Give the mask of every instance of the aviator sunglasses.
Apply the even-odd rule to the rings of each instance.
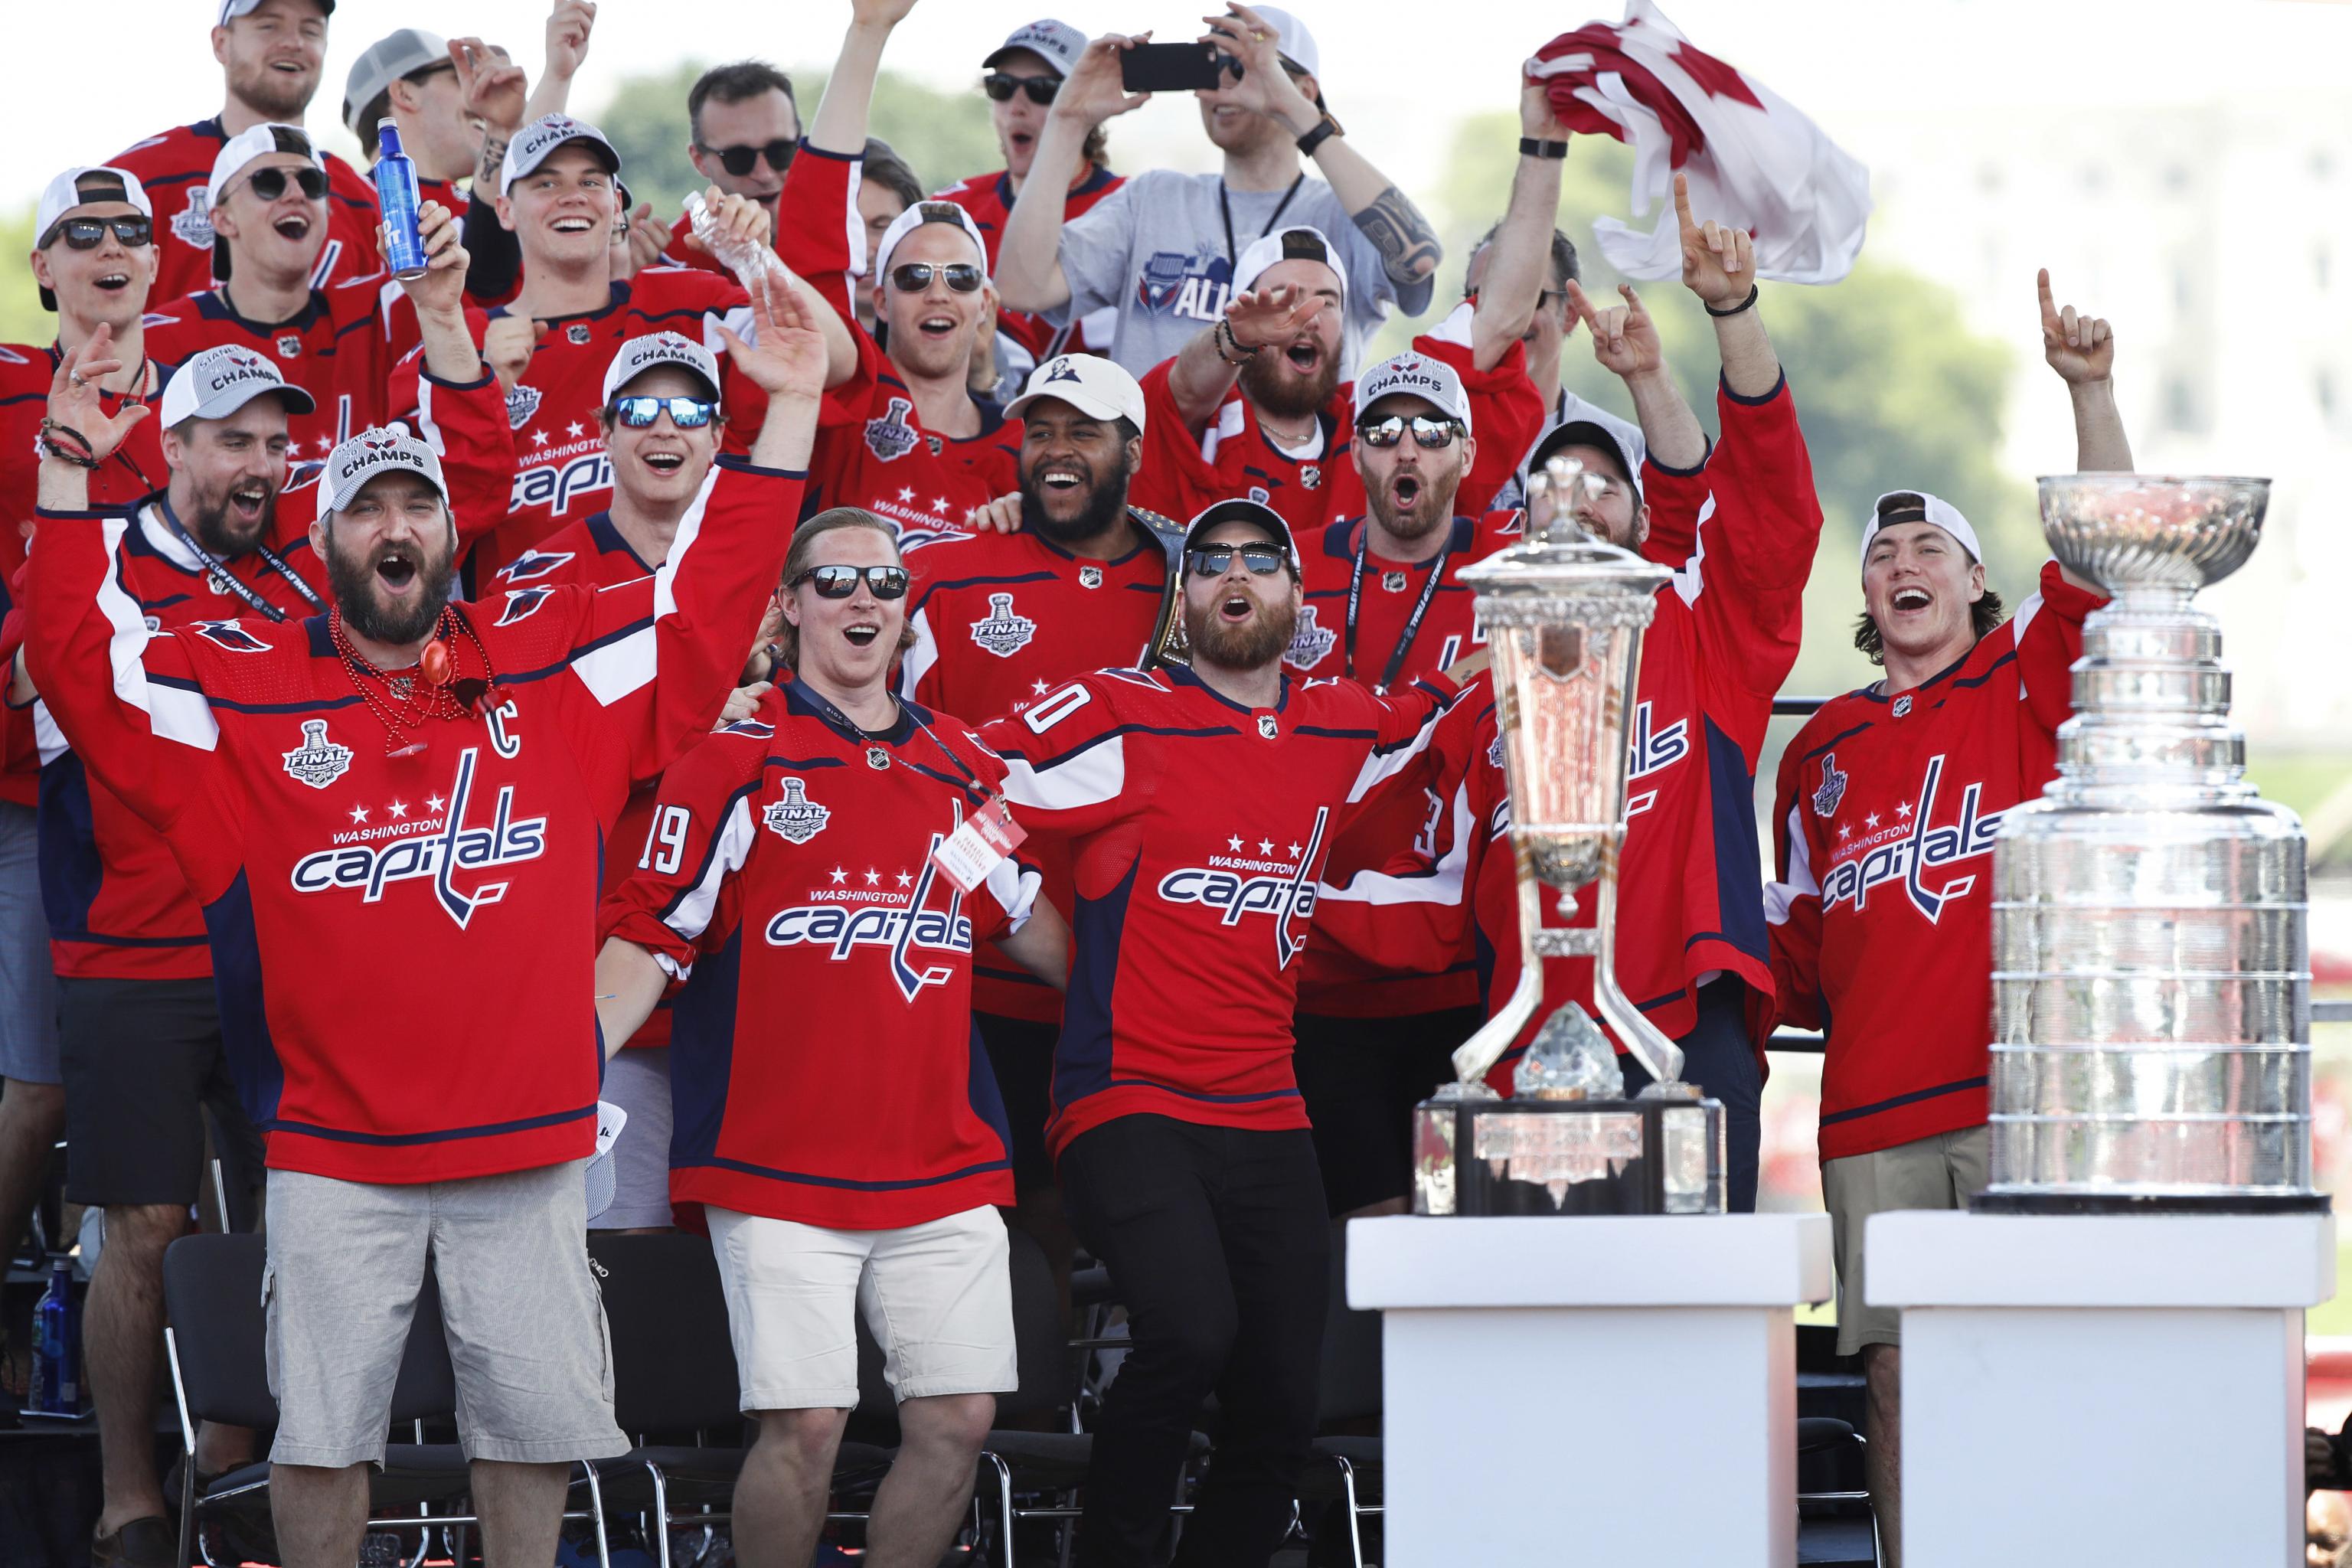
[[[1055,100],[1061,83],[1057,77],[1017,77],[1004,72],[991,72],[983,78],[983,88],[990,99],[1002,102],[1011,100],[1017,91],[1025,91],[1031,102],[1040,106],[1050,105]]]
[[[1423,448],[1440,449],[1449,447],[1462,431],[1460,422],[1452,419],[1418,416],[1409,417],[1393,415],[1376,421],[1369,421],[1357,426],[1357,436],[1366,446],[1375,448],[1386,448],[1398,445],[1409,426],[1417,445]]]
[[[977,291],[983,280],[982,271],[975,265],[961,263],[940,266],[929,263],[907,263],[890,268],[889,279],[892,286],[900,292],[914,294],[928,289],[935,275],[942,277],[950,289],[958,294]]]
[[[813,567],[791,579],[786,587],[794,588],[805,582],[814,582],[818,596],[829,599],[845,599],[853,594],[861,576],[877,599],[888,600],[903,597],[908,588],[908,571],[900,565],[874,565],[862,568],[845,564],[830,564]]]
[[[1213,544],[1195,547],[1187,552],[1188,566],[1195,576],[1209,578],[1222,576],[1228,571],[1237,552],[1248,571],[1256,575],[1269,575],[1279,570],[1283,563],[1283,552],[1273,544]]]
[[[650,427],[666,409],[676,426],[682,429],[699,428],[711,421],[720,405],[717,402],[681,395],[665,397],[645,395],[616,397],[610,408],[617,423],[631,428]]]

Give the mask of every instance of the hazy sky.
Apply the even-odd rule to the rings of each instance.
[[[2294,0],[1673,0],[1666,12],[1695,42],[1760,78],[1839,135],[1842,119],[1875,110],[1950,111],[1958,135],[1969,118],[2015,104],[2067,102],[2189,103],[2307,89],[2340,91],[2342,62],[2352,56],[2352,5]],[[6,34],[16,69],[0,104],[0,206],[26,204],[58,168],[110,155],[134,139],[216,110],[222,86],[206,38],[216,0],[11,0]],[[1328,97],[1360,146],[1403,183],[1433,175],[1452,121],[1464,111],[1511,104],[1515,64],[1557,33],[1616,6],[1506,0],[1301,0],[1295,8],[1318,33]],[[841,0],[603,0],[591,60],[574,93],[574,110],[593,112],[619,78],[685,59],[761,54],[788,68],[829,62],[849,10]],[[357,53],[387,31],[406,25],[500,41],[536,76],[541,52],[545,0],[341,0],[310,129],[339,144],[341,85]],[[1049,0],[926,0],[891,45],[888,66],[947,86],[974,84],[980,58]],[[1051,0],[1055,13],[1091,32],[1153,27],[1163,41],[1197,35],[1198,0]],[[1120,128],[1138,153],[1178,159],[1206,150],[1190,132],[1190,105],[1152,104]],[[973,171],[926,171],[942,180]]]

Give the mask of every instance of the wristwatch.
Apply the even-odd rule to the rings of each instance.
[[[1318,123],[1304,134],[1297,138],[1297,144],[1301,155],[1311,157],[1323,142],[1332,136],[1344,134],[1343,129],[1334,117],[1326,111],[1321,116]]]

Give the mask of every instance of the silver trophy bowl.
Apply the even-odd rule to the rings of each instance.
[[[2060,562],[2113,595],[2087,622],[2072,680],[2075,716],[2059,730],[2059,777],[2043,797],[2008,813],[1996,845],[1990,1184],[1975,1205],[2003,1212],[2250,1211],[2325,1207],[2312,1185],[2308,971],[2304,837],[2294,814],[2262,800],[2243,777],[2244,735],[2232,722],[2217,622],[2192,605],[2194,593],[2241,567],[2258,543],[2270,486],[2264,479],[2093,474],[2042,479],[2044,531]]]

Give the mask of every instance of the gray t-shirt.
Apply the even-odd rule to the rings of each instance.
[[[1234,257],[1276,227],[1311,226],[1320,229],[1339,252],[1349,277],[1348,313],[1340,368],[1343,379],[1354,375],[1364,342],[1400,299],[1377,250],[1358,228],[1328,184],[1308,174],[1285,203],[1285,191],[1224,192],[1231,220],[1231,244],[1220,202],[1222,176],[1155,170],[1134,176],[1063,229],[1058,258],[1072,295],[1070,302],[1048,318],[1055,323],[1109,306],[1118,312],[1109,356],[1138,377],[1177,353],[1189,340],[1220,317],[1228,300]],[[1402,302],[1411,315],[1427,308],[1429,289],[1425,285]]]

